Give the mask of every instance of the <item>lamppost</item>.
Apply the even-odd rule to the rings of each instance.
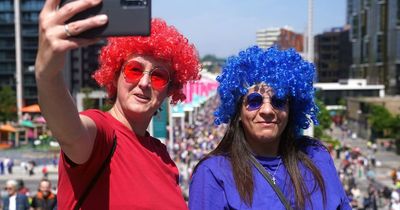
[[[361,125],[361,120],[362,110],[358,109],[357,112],[357,127],[356,132],[357,136],[355,137],[359,137],[361,133],[361,128],[360,123]]]

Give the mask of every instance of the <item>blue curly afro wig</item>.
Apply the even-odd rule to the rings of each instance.
[[[275,94],[279,98],[283,98],[288,97],[290,102],[289,113],[292,119],[289,123],[293,124],[296,134],[300,133],[302,129],[307,129],[312,122],[317,125],[317,114],[319,110],[314,100],[314,92],[313,83],[315,75],[315,69],[314,65],[302,59],[300,55],[293,49],[285,50],[279,50],[275,46],[268,49],[264,50],[256,46],[253,46],[243,51],[239,52],[238,56],[233,56],[228,58],[224,67],[221,75],[216,78],[220,84],[218,88],[218,93],[220,97],[220,104],[215,113],[215,124],[228,123],[234,116],[237,111],[237,103],[241,102],[242,96],[246,95],[250,87],[255,84],[264,83],[273,89]]]

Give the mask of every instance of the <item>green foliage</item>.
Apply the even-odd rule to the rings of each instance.
[[[93,90],[91,88],[85,87],[86,88],[82,88],[82,92],[86,95],[85,96],[83,99],[83,109],[85,110],[95,108],[95,100],[94,100],[90,98],[89,97],[90,94]]]
[[[318,108],[319,106],[320,111],[317,116],[319,123],[323,130],[324,129],[329,129],[331,127],[332,121],[331,117],[328,110],[326,108],[325,104],[321,101],[317,99],[316,101]]]
[[[220,60],[214,55],[208,54],[204,56],[201,60],[202,62],[206,61],[217,62]]]
[[[318,114],[317,119],[318,117],[319,124],[318,126],[314,126],[314,134],[315,138],[323,140],[326,140],[327,138],[324,134],[324,130],[328,129],[331,127],[332,121],[331,117],[328,110],[327,110],[325,105],[324,104],[321,100],[316,99],[317,106],[319,107],[320,111]]]
[[[391,114],[384,106],[376,105],[370,105],[369,108],[370,108],[370,112],[368,116],[368,120],[371,126],[372,131],[378,134],[378,137],[385,137],[384,135],[385,131],[390,131],[393,125],[394,119],[394,118]]]
[[[99,108],[103,111],[107,111],[111,109],[113,105],[112,103],[104,103],[106,104],[102,104],[104,105]]]
[[[392,131],[391,133],[392,137],[398,140],[399,142],[400,140],[400,115],[396,115],[398,116],[392,118],[391,127]]]
[[[16,111],[16,96],[14,91],[9,87],[2,87],[0,91],[0,121],[2,122],[16,120],[17,116]]]

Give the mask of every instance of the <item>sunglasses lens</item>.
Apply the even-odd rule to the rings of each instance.
[[[124,65],[123,70],[124,75],[127,82],[135,84],[139,82],[142,77],[143,77],[144,69],[143,65],[139,62],[133,60],[129,62]],[[156,68],[151,71],[150,77],[151,79],[151,86],[154,88],[159,89],[165,87],[168,83],[170,79],[168,70],[160,68]]]
[[[167,70],[159,68],[157,68],[153,70],[151,74],[151,85],[155,88],[162,88],[166,85],[168,84],[170,77],[169,79],[169,74]]]
[[[131,61],[127,63],[124,66],[123,72],[125,76],[125,80],[130,83],[136,83],[140,80],[143,75],[143,65],[136,61]]]
[[[271,99],[271,103],[274,108],[277,109],[284,109],[285,106],[287,101],[285,98],[279,98],[275,96],[274,95]]]
[[[262,106],[263,102],[263,98],[262,95],[256,92],[255,92],[248,95],[246,100],[247,100],[248,109],[250,110],[254,110],[258,109]]]

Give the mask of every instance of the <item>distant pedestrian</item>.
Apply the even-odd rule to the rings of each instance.
[[[3,198],[3,210],[28,210],[29,206],[28,197],[22,194],[17,193],[17,182],[14,180],[8,180],[6,184],[5,190],[7,191],[7,196]]]
[[[9,159],[8,157],[6,166],[7,168],[8,174],[12,174],[13,172],[13,168],[14,164],[12,159],[10,157]]]
[[[0,175],[3,175],[4,173],[4,164],[3,160],[0,160]]]
[[[25,195],[29,197],[30,195],[30,191],[25,185],[24,181],[22,179],[18,179],[20,180],[17,180],[18,185],[17,186],[18,193],[21,194]]]
[[[51,184],[50,180],[46,179],[42,179],[39,184],[39,188],[37,193],[32,199],[31,207],[35,210],[50,210],[57,209],[57,199],[55,194],[51,192]]]
[[[42,173],[44,178],[47,178],[48,176],[48,169],[46,165],[44,165],[42,169]]]

